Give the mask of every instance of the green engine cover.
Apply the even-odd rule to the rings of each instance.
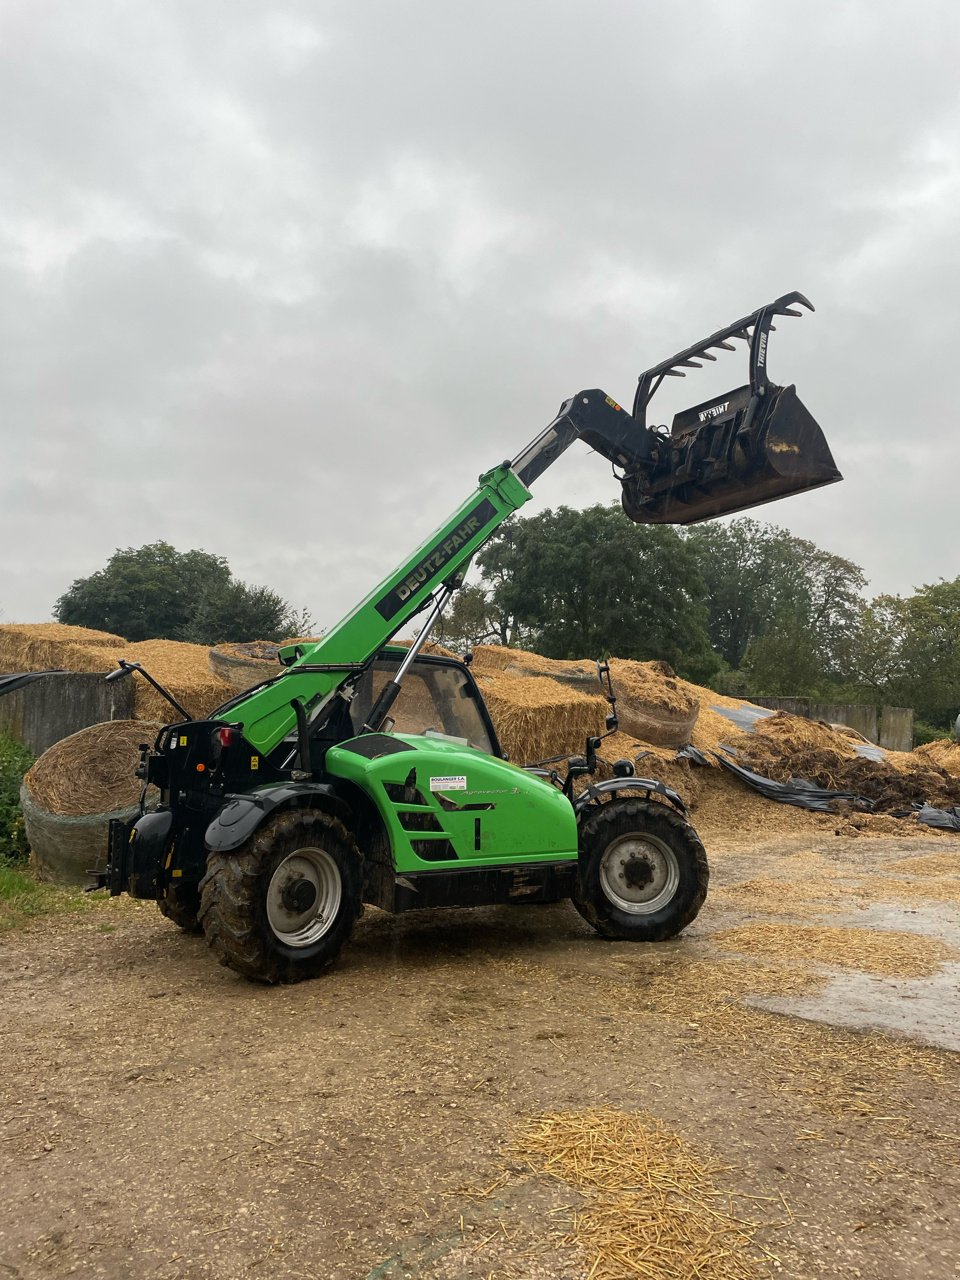
[[[397,873],[577,859],[578,853],[577,823],[572,805],[565,796],[550,784],[516,766],[441,735],[368,734],[331,747],[326,756],[326,772],[358,785],[374,802],[390,836]]]

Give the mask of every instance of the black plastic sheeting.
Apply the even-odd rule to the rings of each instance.
[[[50,674],[61,674],[63,669],[55,669],[49,671],[0,675],[0,696],[13,691],[33,681]]]
[[[956,806],[946,810],[937,809],[928,805],[922,805],[915,808],[916,817],[918,821],[940,829],[960,831],[960,807]]]
[[[832,803],[839,800],[849,802],[862,811],[874,810],[874,802],[853,792],[822,789],[804,778],[792,777],[785,783],[774,781],[736,764],[728,755],[712,752],[716,760],[725,768],[768,799],[813,811],[830,812]],[[941,829],[960,831],[960,807],[943,810],[925,804],[913,806],[913,809],[888,816],[907,816],[912,812],[920,823]],[[703,751],[688,744],[676,754],[699,765],[709,766],[711,761]],[[732,753],[734,749],[720,744],[723,752]]]
[[[740,729],[748,733],[752,733],[758,721],[775,715],[773,710],[749,704],[745,704],[739,707],[717,706],[711,706],[711,710],[728,719]]]

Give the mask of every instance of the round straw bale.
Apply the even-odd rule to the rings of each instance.
[[[27,836],[40,876],[63,883],[86,884],[89,870],[104,865],[108,822],[113,817],[130,817],[136,810],[143,783],[133,774],[139,759],[139,744],[153,741],[160,724],[140,721],[111,721],[89,727],[57,743],[40,756],[24,778],[20,796]]]

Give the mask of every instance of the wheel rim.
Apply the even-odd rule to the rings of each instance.
[[[323,849],[305,848],[291,853],[276,868],[267,887],[266,909],[269,925],[276,938],[285,945],[298,948],[311,946],[324,937],[333,926],[339,911],[342,894],[342,885],[339,867],[331,855]]]
[[[622,911],[635,915],[648,915],[659,911],[671,901],[679,887],[680,869],[676,854],[666,843],[651,835],[630,833],[612,842],[604,853],[600,863],[600,881],[604,894],[611,903]]]

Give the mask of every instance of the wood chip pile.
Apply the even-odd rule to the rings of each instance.
[[[41,755],[24,777],[24,785],[29,796],[38,807],[49,813],[65,816],[84,816],[116,811],[137,803],[143,783],[133,775],[139,759],[139,744],[146,742],[152,745],[161,724],[135,720],[116,720],[89,727],[58,742]]]

